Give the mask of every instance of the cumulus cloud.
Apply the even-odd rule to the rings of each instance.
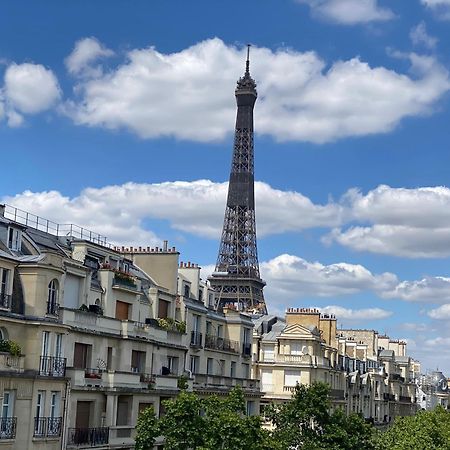
[[[328,244],[335,242],[355,250],[399,256],[417,258],[446,257],[450,255],[450,189],[446,187],[396,188],[382,185],[364,195],[359,190],[350,189],[341,201],[342,206],[346,205],[349,219],[365,225],[352,225],[347,228],[336,228],[322,240]]]
[[[394,298],[414,302],[424,302],[445,303],[450,302],[450,278],[442,277],[426,277],[420,280],[410,281],[403,281],[396,285],[394,289],[384,291],[381,295],[385,298]]]
[[[70,74],[77,76],[82,75],[84,76],[97,77],[102,75],[102,68],[98,65],[94,66],[94,63],[100,59],[109,57],[115,54],[114,52],[103,45],[94,37],[89,37],[77,41],[72,52],[65,60],[66,67]]]
[[[428,312],[428,316],[433,319],[442,320],[446,320],[450,319],[450,304],[445,304],[435,309],[433,309]]]
[[[421,0],[421,3],[428,8],[434,13],[437,18],[444,20],[450,20],[450,0]]]
[[[345,263],[338,263],[327,265],[317,262],[309,262],[295,255],[284,254],[260,264],[262,276],[267,282],[267,289],[270,293],[270,297],[282,302],[307,296],[327,297],[334,296],[350,295],[364,291],[381,291],[393,288],[398,283],[395,274],[385,273],[376,276],[363,266]]]
[[[381,320],[390,317],[393,313],[390,311],[379,308],[353,309],[346,308],[339,306],[333,305],[322,307],[316,307],[323,313],[334,314],[337,319],[353,321]]]
[[[426,25],[424,21],[422,21],[415,27],[411,29],[410,36],[411,40],[414,45],[422,45],[427,48],[432,49],[437,45],[438,39],[429,35],[427,32]]]
[[[82,191],[79,196],[72,198],[66,197],[55,191],[35,193],[27,191],[12,197],[2,198],[4,202],[45,217],[65,223],[69,220],[80,225],[88,226],[119,243],[127,243],[131,235],[128,224],[134,224],[137,228],[146,219],[160,219],[169,221],[174,229],[209,238],[218,239],[221,231],[228,183],[217,183],[207,180],[199,180],[191,182],[180,181],[151,184],[128,183],[100,188],[89,188]],[[264,183],[255,182],[258,222],[258,232],[261,236],[316,227],[327,227],[341,222],[342,208],[336,204],[316,205],[299,193],[276,190]],[[110,231],[104,227],[112,227],[115,223],[117,227]],[[133,236],[135,240],[143,234]]]
[[[307,4],[311,9],[313,15],[326,20],[345,25],[363,24],[375,21],[385,21],[394,18],[393,12],[387,8],[384,8],[379,5],[377,0],[297,0],[298,3]]]
[[[347,137],[389,132],[404,118],[430,113],[434,105],[449,88],[448,71],[433,59],[413,55],[409,55],[415,75],[411,76],[381,67],[373,67],[358,58],[326,64],[315,52],[302,53],[287,49],[273,51],[266,48],[253,48],[251,70],[258,83],[259,98],[256,108],[256,129],[258,133],[269,135],[280,141],[308,141],[321,143]],[[125,128],[144,138],[171,136],[181,139],[204,141],[220,140],[233,129],[235,106],[232,94],[237,76],[242,73],[245,57],[244,50],[231,46],[216,38],[204,41],[176,53],[164,54],[152,47],[129,51],[124,62],[103,75],[85,79],[77,85],[77,96],[66,104],[65,111],[77,124],[115,129]]]
[[[57,79],[51,70],[39,64],[28,63],[20,64],[13,63],[6,68],[4,84],[4,96],[7,107],[18,113],[33,114],[41,112],[50,108],[59,100],[61,93]]]

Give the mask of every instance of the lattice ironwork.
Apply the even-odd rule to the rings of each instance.
[[[267,313],[263,292],[265,284],[260,275],[257,251],[254,188],[253,110],[257,96],[256,83],[250,76],[249,65],[249,59],[247,54],[246,73],[238,80],[235,93],[237,105],[236,125],[230,177],[223,229],[215,272],[209,279],[217,294],[217,306],[221,307],[231,304],[240,310]]]

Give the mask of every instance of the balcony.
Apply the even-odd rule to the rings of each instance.
[[[335,389],[331,389],[329,395],[331,399],[336,400],[345,400],[345,395],[344,390]]]
[[[0,293],[0,308],[10,310],[11,306],[11,295],[4,293]]]
[[[25,356],[23,355],[17,356],[19,355],[12,355],[9,353],[4,352],[0,352],[0,371],[16,372],[20,373],[24,371],[24,362]]]
[[[242,348],[242,355],[245,357],[251,357],[251,343],[243,343]]]
[[[62,424],[62,417],[34,417],[34,430],[33,437],[38,438],[57,438],[61,436]]]
[[[202,333],[199,333],[195,331],[192,331],[191,334],[190,346],[196,348],[202,348]]]
[[[39,375],[43,376],[54,377],[65,377],[66,367],[66,358],[57,357],[49,356],[40,356],[40,362]]]
[[[16,435],[17,418],[15,417],[7,417],[5,418],[0,418],[0,439],[15,439]]]
[[[395,395],[393,394],[387,393],[383,393],[383,400],[388,401],[395,401]]]
[[[133,279],[133,278],[116,274],[115,275],[112,282],[112,287],[115,288],[124,288],[128,290],[138,291],[137,290],[137,286]]]
[[[67,445],[71,447],[78,446],[89,446],[93,447],[101,445],[105,445],[109,443],[109,427],[101,427],[97,428],[68,428],[68,436]]]
[[[201,388],[206,389],[210,388],[223,390],[227,390],[232,388],[236,386],[240,386],[244,390],[246,389],[254,391],[260,391],[260,380],[255,379],[228,377],[220,375],[195,374],[194,378],[195,388]]]
[[[47,302],[47,310],[46,314],[48,315],[57,317],[59,314],[59,309],[60,305],[58,303],[54,302]]]
[[[283,386],[283,392],[287,392],[294,393],[296,388],[296,386]]]
[[[218,350],[236,353],[239,353],[239,342],[211,335],[205,335],[205,348]]]

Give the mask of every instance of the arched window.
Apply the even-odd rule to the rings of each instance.
[[[48,293],[47,310],[47,314],[56,315],[58,312],[59,282],[55,279],[54,278],[53,280],[51,280],[48,286]]]

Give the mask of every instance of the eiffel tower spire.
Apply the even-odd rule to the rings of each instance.
[[[253,109],[257,98],[256,84],[250,74],[249,45],[247,51],[246,70],[243,77],[238,80],[235,92],[237,106],[237,110],[234,145],[223,229],[215,271],[209,279],[211,286],[215,289],[218,308],[231,304],[239,310],[266,314],[267,310],[263,294],[265,283],[260,277],[258,258],[257,254],[254,185],[253,113]]]

